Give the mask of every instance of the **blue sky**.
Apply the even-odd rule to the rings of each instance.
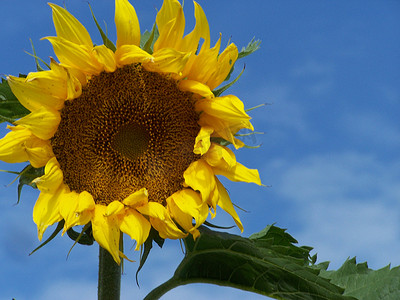
[[[246,63],[246,70],[239,82],[229,91],[243,100],[247,108],[263,103],[271,104],[251,112],[255,129],[266,133],[247,140],[252,145],[263,144],[256,150],[242,149],[235,152],[239,161],[247,166],[259,169],[263,183],[270,187],[224,181],[234,202],[248,211],[239,213],[245,228],[243,235],[247,236],[272,223],[287,229],[302,245],[313,245],[320,261],[331,260],[331,268],[337,268],[349,257],[357,256],[358,261],[367,261],[372,268],[380,268],[390,263],[400,265],[400,128],[398,118],[400,111],[400,1],[204,1],[199,0],[207,15],[214,43],[221,32],[225,44],[229,38],[241,49],[254,36],[262,41],[261,50],[237,63],[237,71]],[[66,260],[72,241],[67,237],[58,237],[50,244],[31,256],[27,254],[39,244],[32,218],[32,209],[38,193],[28,188],[23,191],[21,203],[16,207],[16,185],[5,186],[14,179],[10,174],[0,173],[0,283],[0,299],[75,299],[95,299],[97,284],[97,247],[76,246]],[[2,41],[0,67],[0,75],[27,73],[35,70],[33,59],[23,51],[31,51],[29,37],[33,40],[39,56],[45,59],[54,55],[48,41],[38,41],[42,37],[55,34],[51,18],[51,11],[45,1],[2,1],[0,37]],[[168,241],[162,250],[154,249],[140,275],[140,290],[135,283],[136,263],[126,263],[121,299],[141,299],[154,287],[170,277],[183,255],[178,241]],[[202,299],[210,297],[217,299],[265,298],[232,289],[206,285],[188,285],[172,291],[161,299]],[[66,6],[88,29],[96,43],[102,43],[92,20],[86,1],[66,1]],[[132,1],[138,14],[142,30],[151,28],[162,0]],[[106,20],[110,38],[115,41],[113,1],[90,1],[99,21]],[[185,0],[185,8],[188,31],[193,27],[193,4]],[[225,215],[220,213],[215,221],[222,226],[234,223]],[[0,169],[21,170],[23,165],[11,165],[0,162]],[[127,249],[127,256],[137,260],[139,255]],[[6,133],[5,124],[0,124],[0,136]],[[126,249],[132,244],[126,239]],[[54,1],[61,6],[64,1]]]

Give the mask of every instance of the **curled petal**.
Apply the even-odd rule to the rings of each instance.
[[[14,123],[18,125],[22,125],[26,128],[30,130],[33,134],[41,139],[46,140],[50,139],[54,134],[56,132],[61,119],[60,113],[56,110],[42,106],[42,107],[26,116],[22,118]]]
[[[71,14],[65,9],[55,4],[49,3],[52,9],[53,13],[53,20],[57,34],[57,36],[79,45],[84,45],[90,47],[94,46],[89,34],[84,26]]]
[[[52,152],[52,147],[49,140],[44,141],[40,139],[33,136],[31,138],[27,140],[24,146],[28,159],[33,167],[38,168],[46,165],[46,164],[54,155],[53,150]]]
[[[139,22],[134,7],[126,0],[115,0],[115,21],[117,32],[117,48],[118,48],[124,45],[134,45],[139,46],[141,36]]]
[[[208,215],[208,205],[202,201],[201,196],[196,192],[190,189],[184,189],[177,192],[170,196],[167,200],[168,207],[174,220],[176,220],[186,231],[190,232],[194,232],[194,229],[197,228],[204,223]],[[196,220],[195,221],[195,226],[192,225],[192,219]]]
[[[117,49],[115,55],[118,66],[122,66],[137,63],[141,63],[154,60],[153,56],[143,50],[139,47],[135,45],[124,45],[118,48]]]
[[[63,182],[63,174],[57,161],[55,157],[52,157],[47,163],[45,167],[45,173],[42,177],[37,178],[33,181],[41,192],[51,193],[55,193]]]
[[[227,122],[232,125],[232,128],[246,128],[252,130],[254,129],[250,122],[251,117],[245,112],[243,103],[240,99],[233,95],[226,95],[228,96],[218,97],[214,99],[203,99],[196,102],[196,110],[204,112],[211,116],[219,118]]]
[[[145,242],[150,232],[151,226],[148,220],[139,213],[132,209],[128,209],[126,213],[123,217],[120,224],[120,230],[128,235],[137,242],[135,250],[139,250],[140,246]]]
[[[96,204],[93,217],[92,224],[93,236],[100,246],[107,250],[113,257],[116,263],[120,264],[119,243],[120,235],[119,222],[117,216],[113,216],[107,217],[105,215],[106,210],[106,206],[98,204]]]
[[[261,181],[259,175],[258,170],[254,169],[249,169],[237,162],[233,152],[228,148],[214,143],[210,149],[203,157],[203,158],[211,167],[215,175],[222,175],[233,181],[250,182],[255,183],[261,186]]]
[[[159,203],[154,202],[150,202],[143,206],[136,208],[139,212],[150,217],[150,221],[152,226],[159,232],[161,238],[179,239],[188,236],[184,233],[178,228],[169,215],[165,207]]]
[[[107,205],[105,213],[105,216],[109,217],[110,216],[119,214],[123,212],[124,212],[124,206],[121,202],[117,201],[114,201]]]
[[[129,196],[123,200],[123,204],[124,204],[132,208],[145,205],[148,203],[148,193],[146,188],[142,188]]]
[[[12,131],[6,134],[7,135],[0,140],[0,160],[9,163],[18,163],[28,161],[28,156],[26,150],[26,141],[31,138],[32,134],[29,130],[21,126],[12,127],[8,125],[8,129],[11,129]]]
[[[60,212],[65,221],[64,229],[63,234],[70,228],[77,225],[84,225],[88,223],[92,220],[94,214],[95,204],[92,196],[87,192],[85,191],[79,194],[75,192],[71,192],[67,194],[60,202]]]
[[[108,48],[104,45],[100,45],[93,48],[94,53],[99,63],[103,65],[106,72],[114,72],[117,66],[115,61],[114,52]]]
[[[208,126],[204,126],[203,128],[202,126],[195,140],[195,143],[193,152],[196,154],[202,155],[206,153],[209,149],[211,145],[210,137],[214,130],[213,128]]]
[[[194,162],[192,162],[183,175],[186,185],[189,186],[195,190],[200,192],[204,203],[209,197],[212,193],[215,188],[215,180],[213,171],[209,165],[201,159]]]
[[[179,86],[180,90],[185,91],[191,92],[205,98],[211,99],[214,98],[214,95],[210,88],[206,85],[196,81],[192,80],[183,80],[179,82]]]

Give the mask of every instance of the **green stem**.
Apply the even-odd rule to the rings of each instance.
[[[145,300],[156,300],[161,298],[161,296],[162,296],[169,291],[181,285],[181,282],[175,278],[173,276],[172,278],[160,285],[151,291],[144,299]]]
[[[98,287],[98,300],[120,300],[121,275],[121,265],[118,265],[108,251],[99,246],[99,264]]]

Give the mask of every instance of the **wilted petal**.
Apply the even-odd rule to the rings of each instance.
[[[92,225],[93,235],[95,239],[99,244],[103,248],[109,252],[113,257],[116,263],[120,264],[121,260],[120,261],[119,246],[120,233],[117,216],[113,216],[107,217],[105,215],[106,210],[106,206],[98,204],[96,204],[94,212],[94,216],[92,221]]]
[[[204,161],[200,159],[194,162],[192,162],[183,175],[186,185],[201,193],[203,201],[206,202],[212,192],[215,188],[215,183],[214,174],[210,166]]]
[[[37,186],[40,191],[47,193],[55,193],[63,182],[63,174],[57,161],[55,157],[52,157],[47,163],[45,167],[45,173],[42,177],[37,178],[33,181]]]
[[[206,153],[209,149],[211,145],[210,136],[213,132],[214,130],[213,128],[208,126],[203,126],[205,127],[201,127],[201,128],[197,136],[196,136],[194,148],[193,152],[196,154],[202,155]]]
[[[63,184],[55,193],[51,193],[41,192],[38,199],[35,204],[33,211],[33,219],[37,226],[38,230],[38,237],[40,241],[47,227],[52,225],[56,222],[61,221],[62,217],[59,210],[59,205],[61,200],[67,192],[66,188]]]
[[[150,232],[151,226],[148,220],[139,213],[132,209],[128,209],[125,215],[124,215],[120,224],[120,230],[128,235],[137,242],[135,250],[139,250],[140,246],[145,242]]]
[[[230,214],[241,231],[243,232],[243,226],[238,215],[237,214],[232,203],[228,194],[225,188],[218,179],[216,179],[217,189],[219,194],[219,198],[218,205],[219,206],[225,211],[229,214]]]

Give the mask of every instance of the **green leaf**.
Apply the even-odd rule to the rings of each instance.
[[[390,265],[378,270],[369,269],[367,263],[356,263],[356,257],[348,260],[336,271],[326,271],[327,265],[326,263],[321,271],[321,276],[330,279],[332,283],[345,288],[345,295],[352,296],[358,299],[373,300],[385,300],[400,299],[400,267],[390,268]]]
[[[30,255],[31,255],[38,250],[44,246],[48,243],[53,239],[54,239],[57,234],[61,231],[64,226],[65,221],[63,220],[57,224],[57,225],[56,229],[54,231],[45,242],[42,243],[29,254]]]
[[[240,51],[238,55],[238,59],[240,59],[249,55],[260,49],[261,40],[255,40],[255,37],[253,37],[253,38],[246,47],[243,47],[241,51]]]
[[[141,253],[139,266],[136,272],[136,283],[139,287],[138,275],[140,271],[144,265],[153,246],[153,242],[154,240],[157,244],[161,249],[165,241],[159,235],[158,231],[156,231],[152,226],[148,237],[144,244],[144,248],[143,253]]]
[[[67,231],[67,235],[73,240],[75,241],[74,245],[72,247],[77,243],[84,245],[91,245],[94,243],[94,239],[92,233],[92,229],[91,225],[87,224],[86,224],[80,233],[76,232],[73,228],[69,228]]]
[[[321,300],[335,300],[344,299],[349,300],[354,298],[343,296],[343,289],[331,283],[325,278],[319,277],[319,270],[308,266],[310,247],[298,247],[294,245],[296,241],[283,230],[270,225],[267,228],[250,238],[246,238],[226,233],[212,231],[203,227],[199,228],[202,234],[194,241],[191,236],[185,239],[186,255],[170,280],[153,290],[145,299],[157,299],[169,290],[180,285],[191,283],[209,283],[241,289],[279,299],[302,300],[306,299]]]
[[[32,183],[32,182],[35,178],[40,177],[45,174],[44,173],[44,167],[38,168],[34,168],[30,165],[28,165],[21,171],[19,175],[18,192],[18,197],[17,204],[19,203],[22,190],[23,186],[27,185],[31,187],[36,188],[36,184]]]
[[[41,67],[39,60],[40,61],[49,69],[50,69],[50,66],[40,58],[36,55],[36,51],[35,50],[34,45],[31,39],[30,40],[32,48],[33,54],[26,52],[29,55],[33,56],[35,59],[36,68],[38,72],[43,71],[45,70]]]
[[[142,48],[142,49],[150,54],[153,54],[153,47],[155,42],[158,38],[159,36],[159,32],[155,22],[154,24],[151,32],[147,31],[147,30],[142,34],[140,44],[140,48]]]
[[[22,106],[18,100],[12,92],[10,87],[9,87],[8,83],[5,79],[1,78],[0,89],[0,123],[5,122],[13,123],[17,119],[22,117],[30,113],[26,108]]]
[[[95,16],[90,4],[89,3],[89,7],[93,18],[97,28],[98,29],[103,41],[103,44],[108,48],[114,52],[116,51],[116,47],[113,43],[108,37],[106,33],[105,34],[98,22]]]
[[[240,73],[233,81],[218,89],[213,91],[214,96],[217,97],[218,97],[225,91],[238,81],[238,80],[242,75],[245,69],[245,65]],[[232,67],[231,71],[231,73],[233,69]],[[230,73],[228,76],[230,77]]]

